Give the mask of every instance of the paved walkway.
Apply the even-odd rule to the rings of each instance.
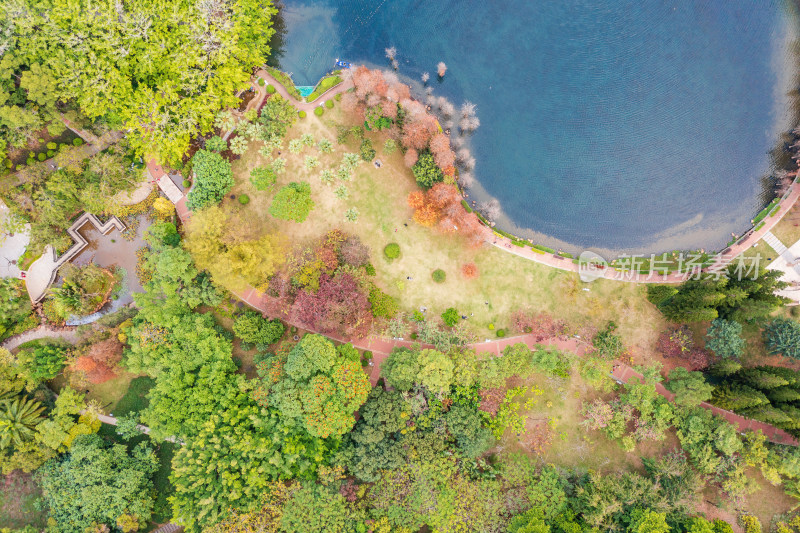
[[[754,245],[772,230],[784,216],[793,206],[800,196],[800,183],[794,182],[791,187],[791,193],[780,202],[778,211],[774,215],[763,218],[763,226],[757,231],[749,231],[733,245],[719,253],[715,262],[703,271],[708,272],[719,271],[739,255]],[[570,259],[560,257],[554,254],[534,252],[530,247],[521,247],[514,245],[510,239],[495,234],[496,240],[492,244],[496,247],[513,254],[552,267],[574,272],[581,272],[581,268]],[[681,283],[692,275],[689,273],[672,273],[666,276],[657,274],[651,276],[619,271],[610,266],[597,271],[597,278],[601,278],[644,283]]]
[[[775,427],[766,423],[746,418],[730,411],[722,409],[706,402],[702,402],[700,406],[707,409],[720,416],[730,423],[738,428],[739,432],[744,432],[748,430],[756,431],[760,431],[766,436],[769,441],[780,444],[795,446],[800,445],[800,442],[783,430]],[[615,368],[611,375],[619,382],[626,383],[632,379],[635,378],[643,382],[643,376],[628,366],[623,364],[619,364]],[[661,382],[656,385],[656,391],[668,400],[673,401],[675,396],[672,392],[668,391]]]
[[[308,113],[321,106],[328,100],[334,97],[338,94],[345,92],[354,87],[351,80],[344,81],[325,92],[312,102],[298,101],[289,93],[287,89],[265,70],[261,69],[255,73],[256,78],[253,83],[254,88],[258,91],[260,87],[257,82],[257,78],[262,78],[276,89],[276,93],[280,95],[291,102],[298,110],[302,110]],[[266,94],[266,86],[263,87],[264,93]]]
[[[30,330],[18,335],[9,338],[2,342],[2,347],[8,350],[13,350],[25,343],[31,341],[46,338],[60,338],[66,340],[71,343],[76,343],[79,337],[75,328],[57,328],[45,325],[42,325],[35,329]]]

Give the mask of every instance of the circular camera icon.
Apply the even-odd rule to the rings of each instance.
[[[604,277],[606,268],[608,267],[607,261],[597,253],[589,251],[584,251],[579,255],[578,262],[578,271],[581,281],[588,283],[596,280],[596,279]]]

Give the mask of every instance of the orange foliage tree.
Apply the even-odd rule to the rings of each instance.
[[[490,230],[482,224],[474,213],[468,213],[463,207],[458,193],[454,186],[443,183],[438,183],[426,192],[420,191],[415,191],[410,194],[407,200],[410,207],[414,209],[413,218],[418,224],[429,227],[436,225],[442,232],[457,232],[467,238],[471,245],[480,246],[489,236]]]
[[[73,364],[73,369],[84,373],[87,379],[90,383],[97,384],[105,382],[117,376],[115,370],[122,357],[123,346],[116,337],[112,337],[103,341],[93,344],[85,355],[78,357]]]
[[[468,279],[472,279],[477,278],[479,274],[477,266],[473,263],[467,263],[462,266],[462,274],[464,278]]]

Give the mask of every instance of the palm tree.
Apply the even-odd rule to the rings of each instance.
[[[35,428],[43,419],[42,414],[44,407],[38,402],[19,396],[12,400],[3,400],[0,404],[0,449],[7,449],[12,443],[18,447],[25,441],[33,439]]]

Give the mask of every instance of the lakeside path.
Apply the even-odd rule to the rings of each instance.
[[[313,112],[314,109],[323,105],[328,100],[339,94],[347,91],[353,87],[352,80],[343,81],[335,86],[329,89],[312,102],[299,101],[289,93],[287,89],[270,74],[266,70],[260,69],[255,74],[256,78],[252,85],[259,95],[256,100],[260,101],[258,105],[266,98],[266,85],[262,87],[257,84],[257,77],[263,78],[267,84],[271,85],[276,89],[276,93],[289,101],[298,111]]]
[[[718,254],[714,263],[702,271],[711,273],[718,272],[732,261],[759,241],[778,224],[794,205],[800,197],[800,182],[792,182],[791,191],[779,204],[779,208],[776,213],[763,219],[763,225],[756,231],[751,230],[735,243]],[[509,238],[495,234],[495,240],[492,245],[505,251],[532,261],[563,270],[579,273],[584,271],[580,266],[568,258],[562,258],[554,254],[534,252],[530,247],[521,247],[514,245]],[[680,283],[692,277],[697,272],[671,273],[665,276],[660,274],[650,275],[619,271],[610,266],[603,269],[602,275],[595,270],[596,277],[613,280],[642,283]]]

